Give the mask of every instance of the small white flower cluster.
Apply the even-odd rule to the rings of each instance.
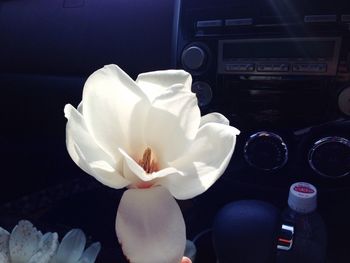
[[[35,228],[31,222],[22,219],[14,228],[11,233],[0,227],[0,263],[94,263],[101,247],[99,242],[93,244],[84,251],[86,240],[85,234],[79,229],[73,229],[66,234],[60,244],[59,242],[57,233],[52,233],[50,232],[43,234]]]

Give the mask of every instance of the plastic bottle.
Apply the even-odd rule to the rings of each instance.
[[[277,253],[277,263],[324,263],[326,259],[327,236],[326,229],[324,222],[316,209],[317,207],[317,189],[312,184],[301,182],[291,185],[288,200],[288,206],[282,213],[282,220],[285,225],[294,227],[294,233],[289,251],[286,245],[284,249],[279,246]]]

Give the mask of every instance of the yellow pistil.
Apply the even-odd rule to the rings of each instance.
[[[148,146],[144,151],[142,159],[138,161],[138,164],[143,168],[146,173],[151,173],[155,172],[159,170],[157,163],[154,162],[154,160],[152,160],[152,152],[150,148]]]

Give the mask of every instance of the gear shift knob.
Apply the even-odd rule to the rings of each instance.
[[[217,263],[230,263],[234,262],[247,263],[268,263],[275,262],[277,243],[277,238],[280,227],[280,214],[277,208],[270,204],[262,201],[252,200],[243,200],[230,203],[221,209],[216,216],[213,227],[213,244],[217,257]]]

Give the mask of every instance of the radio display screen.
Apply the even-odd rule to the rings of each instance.
[[[223,43],[223,51],[222,55],[224,60],[247,58],[273,58],[277,59],[282,58],[292,58],[315,59],[320,58],[329,59],[333,58],[336,43],[335,40],[264,40],[257,40],[253,41],[235,41]]]

